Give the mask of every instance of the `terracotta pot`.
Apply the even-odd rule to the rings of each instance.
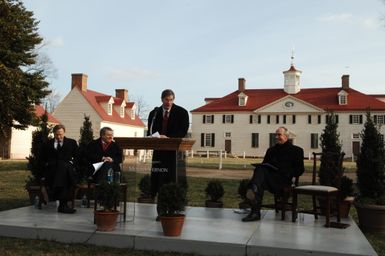
[[[179,214],[181,215],[169,216],[160,216],[160,220],[162,225],[164,235],[167,236],[180,236],[183,227],[185,216],[186,215]]]
[[[340,213],[340,217],[343,218],[347,218],[349,216],[350,208],[354,200],[354,197],[348,197],[341,201],[339,207]]]
[[[141,197],[143,196],[137,198],[137,200],[138,203],[146,203],[153,204],[155,200],[153,198],[149,197]]]
[[[385,206],[383,205],[365,205],[355,204],[359,221],[359,225],[361,230],[367,232],[372,232],[385,233]]]
[[[205,206],[208,208],[223,208],[223,202],[221,201],[217,201],[217,202],[209,200],[206,200],[205,202]]]
[[[95,221],[97,226],[97,230],[100,231],[111,231],[115,230],[115,228],[117,220],[119,213],[119,211],[111,211],[109,212],[101,210],[99,210],[95,212]]]

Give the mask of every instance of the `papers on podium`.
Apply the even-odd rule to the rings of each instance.
[[[147,137],[160,138],[160,136],[159,132],[156,132],[152,134]]]
[[[95,171],[93,172],[92,176],[95,175],[95,174],[101,167],[104,163],[105,162],[97,162],[99,163],[94,163],[93,166]]]

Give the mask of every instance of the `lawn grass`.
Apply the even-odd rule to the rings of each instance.
[[[160,252],[136,251],[125,249],[119,249],[103,247],[96,247],[91,245],[58,243],[53,241],[40,241],[29,239],[21,239],[0,237],[0,255],[101,255],[132,255],[136,256],[147,255],[168,256],[169,255],[182,256],[193,255],[191,254]],[[26,179],[30,173],[26,169],[26,161],[0,161],[0,211],[29,205],[28,195],[24,187]],[[190,206],[204,206],[205,197],[204,190],[209,179],[202,178],[188,177],[188,182],[189,186],[187,195]],[[239,180],[222,179],[221,181],[224,187],[225,193],[223,200],[225,208],[237,208],[240,201],[237,192]],[[139,194],[137,186],[140,179],[144,174],[132,172],[126,172],[123,177],[128,181],[129,193],[128,201],[135,201]],[[385,255],[385,235],[377,234],[365,233],[365,235],[373,247],[379,255]],[[299,199],[299,208],[308,208],[310,205],[310,197]],[[264,203],[272,202],[273,198],[271,194],[266,191],[264,199]],[[353,206],[350,213],[357,223],[356,211]]]

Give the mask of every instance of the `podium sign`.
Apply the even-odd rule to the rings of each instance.
[[[131,137],[115,137],[114,139],[121,149],[142,149],[164,151],[175,151],[175,161],[174,165],[175,169],[175,177],[174,181],[186,183],[186,163],[184,151],[190,150],[195,142],[196,141],[192,139],[180,138],[157,138],[147,137],[143,138]]]

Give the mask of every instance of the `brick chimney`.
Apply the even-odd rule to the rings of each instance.
[[[87,90],[87,82],[88,76],[85,74],[79,73],[77,74],[72,74],[72,78],[71,89],[75,88],[73,87],[78,87],[81,91],[86,92]]]
[[[122,99],[126,102],[128,102],[128,90],[126,89],[115,89],[116,94],[116,98],[118,98]]]
[[[342,89],[344,90],[348,90],[349,88],[349,75],[342,75],[341,80],[342,78]]]
[[[238,81],[238,90],[242,92],[245,91],[245,86],[246,80],[243,78],[239,78]]]

